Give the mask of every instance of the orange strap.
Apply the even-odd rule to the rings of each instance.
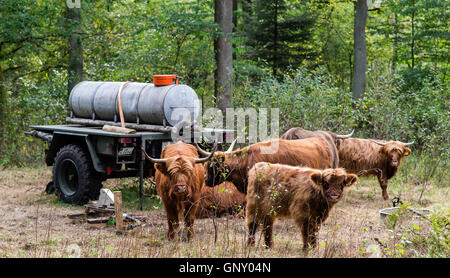
[[[122,91],[127,84],[131,82],[130,81],[126,81],[128,82],[123,83],[120,88],[119,91],[117,99],[118,104],[119,108],[119,112],[121,123],[121,127],[124,128],[125,128],[125,124],[123,112],[121,101],[121,95]]]

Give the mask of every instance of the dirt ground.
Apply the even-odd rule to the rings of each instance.
[[[413,244],[404,248],[403,252],[394,249],[403,237],[402,230],[389,230],[380,222],[379,209],[392,206],[392,201],[384,201],[381,197],[381,191],[375,179],[362,179],[358,184],[347,191],[343,200],[335,206],[328,219],[320,229],[318,247],[307,254],[301,253],[302,239],[299,230],[291,220],[281,220],[276,223],[274,231],[274,249],[268,250],[262,247],[262,240],[254,248],[245,248],[246,235],[245,220],[234,217],[223,217],[219,219],[198,219],[195,224],[195,239],[189,243],[179,240],[168,242],[165,238],[167,227],[164,209],[145,211],[124,211],[130,214],[145,216],[147,220],[144,227],[133,230],[123,235],[117,235],[113,226],[94,228],[85,223],[72,224],[66,215],[85,211],[83,207],[66,205],[59,202],[54,195],[47,195],[44,190],[52,175],[51,168],[34,168],[32,169],[0,169],[0,257],[305,257],[393,257],[400,256],[413,257],[426,256],[426,252]],[[428,208],[434,211],[445,211],[449,208],[448,187],[438,187],[429,186],[422,197],[420,205],[416,202],[421,191],[422,187],[397,180],[388,189],[391,198],[398,196],[403,200],[411,202],[413,207]],[[420,232],[428,232],[425,221],[416,220],[422,228]],[[111,187],[111,181],[104,183],[104,187]],[[258,231],[257,242],[260,235]]]

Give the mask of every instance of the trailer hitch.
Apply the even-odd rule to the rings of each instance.
[[[29,131],[25,132],[25,134],[39,138],[46,140],[49,142],[52,142],[53,136],[53,135],[44,132],[33,130],[31,131]]]

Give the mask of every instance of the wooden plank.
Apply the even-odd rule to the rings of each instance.
[[[115,214],[116,218],[116,232],[118,233],[122,233],[124,230],[123,221],[122,202],[122,195],[121,191],[115,191],[113,192],[114,196]]]
[[[136,133],[136,130],[127,128],[120,127],[108,125],[104,125],[102,129],[102,130],[110,132],[114,132],[119,133],[129,134]]]
[[[111,218],[110,217],[107,217],[103,218],[99,218],[87,219],[87,222],[90,224],[107,223]]]
[[[75,124],[79,124],[89,126],[94,126],[101,127],[105,125],[116,126],[120,127],[122,123],[118,122],[99,120],[94,120],[79,118],[73,118],[67,117],[66,120],[67,123]],[[171,133],[172,129],[172,127],[166,127],[158,125],[139,124],[131,123],[125,123],[125,127],[137,130],[148,131],[160,132],[165,133]]]

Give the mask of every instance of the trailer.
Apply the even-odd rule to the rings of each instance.
[[[143,198],[149,196],[143,192],[144,179],[154,175],[155,168],[151,162],[145,159],[144,151],[153,157],[160,158],[163,147],[174,142],[174,135],[182,136],[183,132],[190,131],[189,137],[183,136],[185,143],[193,143],[203,140],[211,142],[211,138],[218,143],[229,142],[234,136],[234,131],[222,129],[207,129],[195,125],[199,107],[194,106],[198,98],[194,91],[186,85],[179,84],[176,77],[173,84],[158,84],[155,77],[153,83],[109,82],[96,82],[88,81],[80,82],[72,91],[69,98],[70,117],[66,119],[67,125],[33,125],[26,134],[48,141],[48,147],[45,151],[45,164],[53,167],[53,178],[45,190],[49,193],[53,191],[63,203],[83,205],[98,198],[103,181],[113,178],[139,177],[139,188],[140,206],[142,210]],[[132,130],[132,133],[114,132],[105,130],[105,126],[117,126]],[[180,113],[186,117],[173,117],[176,109],[184,109],[187,113]]]

